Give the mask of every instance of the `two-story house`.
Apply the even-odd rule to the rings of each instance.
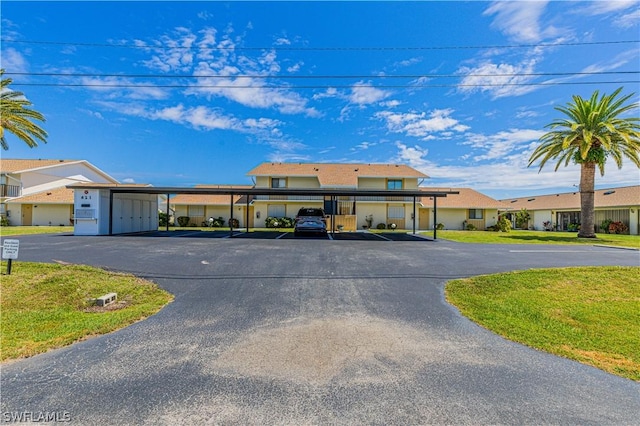
[[[7,218],[10,224],[27,226],[36,225],[69,225],[73,223],[74,207],[74,195],[73,190],[66,188],[67,185],[84,182],[106,183],[115,184],[117,180],[85,160],[49,160],[27,159],[4,159],[0,160],[0,215]]]
[[[392,164],[348,164],[326,163],[263,163],[246,173],[255,180],[255,188],[314,189],[385,190],[389,192],[389,196],[365,197],[339,196],[334,204],[327,197],[298,195],[256,195],[252,202],[256,227],[263,227],[267,217],[295,217],[301,207],[322,207],[334,215],[335,225],[346,231],[393,224],[399,229],[411,228],[414,221],[411,198],[392,195],[395,190],[417,190],[421,182],[429,176],[406,165]]]

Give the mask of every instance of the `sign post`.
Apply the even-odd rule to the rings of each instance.
[[[7,275],[11,275],[12,260],[18,259],[19,245],[19,240],[15,239],[6,239],[3,241],[2,252],[2,258],[8,260],[7,269]]]

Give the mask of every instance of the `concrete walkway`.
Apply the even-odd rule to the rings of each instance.
[[[636,424],[640,410],[640,384],[604,373],[600,370],[511,343],[471,323],[443,300],[444,283],[452,278],[519,269],[581,265],[640,265],[639,252],[591,246],[471,245],[439,241],[338,241],[311,239],[239,239],[41,236],[20,236],[20,261],[60,261],[101,266],[146,276],[177,296],[176,300],[155,316],[124,329],[35,357],[1,366],[1,423],[13,415],[55,413],[79,424],[445,424]]]

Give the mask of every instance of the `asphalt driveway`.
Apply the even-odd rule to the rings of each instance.
[[[472,245],[442,241],[417,241],[297,239],[90,237],[40,235],[20,237],[20,260],[87,264],[131,272],[151,279],[177,296],[173,302],[156,315],[122,330],[28,359],[1,366],[1,423],[14,415],[56,413],[78,424],[460,424],[637,424],[640,411],[640,384],[507,341],[471,323],[443,300],[444,282],[453,278],[518,269],[588,265],[640,265],[640,252],[592,246]]]

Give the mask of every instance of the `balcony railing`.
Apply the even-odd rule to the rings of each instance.
[[[253,200],[262,201],[271,201],[275,200],[286,201],[323,201],[325,197],[321,196],[311,196],[289,195],[256,195]],[[355,198],[355,202],[413,202],[413,197],[389,196],[358,196],[356,197],[338,197],[339,200],[346,199],[352,200]]]
[[[256,195],[253,200],[264,201],[276,200],[295,201],[318,201],[322,202],[325,198],[322,196],[310,196],[288,195]]]
[[[17,197],[21,195],[21,187],[16,185],[14,185],[0,184],[0,197]]]

